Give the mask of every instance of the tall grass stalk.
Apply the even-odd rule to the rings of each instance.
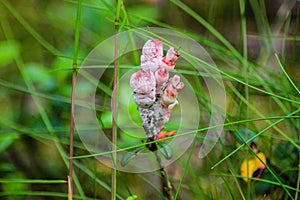
[[[116,150],[117,142],[117,126],[116,122],[117,118],[117,88],[118,76],[119,68],[118,70],[119,60],[119,25],[122,0],[117,0],[116,10],[115,19],[115,24],[114,22],[115,27],[115,31],[114,62],[114,77],[113,84],[112,105],[112,150],[113,154],[112,156],[113,160],[112,175],[111,181],[112,179],[112,186],[111,199],[114,200],[116,199],[117,189],[117,172],[116,157],[117,155],[115,151]]]
[[[70,134],[69,155],[69,175],[68,179],[69,183],[68,192],[68,199],[71,200],[73,199],[73,160],[74,130],[74,122],[75,102],[75,93],[76,81],[78,62],[78,54],[79,46],[80,30],[81,24],[80,26],[82,5],[82,0],[78,0],[77,8],[77,12],[75,26],[75,27],[74,50],[72,68],[72,82],[71,99],[70,120]]]
[[[67,159],[68,157],[62,146],[59,142],[59,140],[55,134],[55,131],[46,112],[44,107],[43,107],[39,98],[35,94],[37,93],[35,88],[32,82],[28,76],[25,72],[24,62],[22,58],[18,55],[15,59],[16,64],[21,74],[27,88],[26,89],[31,96],[32,96],[34,103],[36,106],[47,131],[51,134],[52,139],[54,142],[57,149],[65,164],[65,165],[69,167],[69,164]],[[32,29],[30,27],[22,17],[18,15],[18,14],[8,2],[4,0],[4,1],[1,2],[8,8],[8,10],[14,14],[17,20],[26,28],[28,28],[28,30],[34,37],[35,38],[42,43],[44,47],[48,47],[49,49],[54,51],[48,43],[44,41],[42,37],[41,37]],[[11,39],[12,40],[14,39],[14,35],[12,31],[11,30],[10,25],[7,21],[3,20],[2,22],[1,20],[1,25],[7,39]],[[82,188],[76,175],[73,175],[74,181],[76,184],[80,196],[85,197],[84,192]]]
[[[248,58],[248,54],[247,47],[248,49],[247,36],[246,12],[246,2],[243,0],[239,0],[240,14],[241,22],[240,20],[241,32],[241,39],[242,51],[243,57],[244,59],[242,63],[243,67],[243,72],[245,79],[245,83],[248,84],[249,84],[248,77],[249,70],[248,69],[248,61],[247,63]],[[247,85],[244,85],[244,93],[246,101],[249,102],[249,89]],[[241,112],[239,113],[243,113],[245,118],[248,119],[249,115],[249,109],[248,104],[243,104],[246,106],[245,111],[246,112]],[[247,189],[247,199],[250,199],[250,188],[251,186],[249,181],[247,184],[248,191]],[[249,128],[249,123],[246,123],[246,128]],[[248,174],[249,169],[248,164],[246,170]],[[247,150],[247,154],[246,156],[248,157],[249,152]],[[243,109],[243,106],[240,106],[240,109]],[[243,195],[241,196],[244,198],[245,198]]]

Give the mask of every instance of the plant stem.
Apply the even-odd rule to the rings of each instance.
[[[174,190],[173,186],[169,179],[165,170],[161,163],[161,160],[158,154],[157,155],[157,151],[152,152],[155,154],[158,165],[159,165],[161,178],[163,194],[169,199],[167,200],[174,200],[174,193],[173,195]]]
[[[80,28],[81,8],[82,0],[78,0],[77,12],[75,29],[74,50],[73,60],[72,69],[73,69],[72,74],[72,81],[71,102],[70,123],[70,137],[69,158],[69,167],[68,188],[68,199],[72,199],[73,193],[73,153],[74,133],[74,118],[75,104],[74,100],[75,94],[76,78],[77,74],[78,58],[78,48],[79,46]]]
[[[69,156],[69,174],[68,179],[69,183],[68,192],[68,199],[72,199],[73,189],[73,152],[74,134],[74,98],[75,94],[76,76],[76,69],[73,69],[72,78],[72,85],[71,100],[71,104],[70,123],[70,137]],[[73,63],[73,67],[77,67],[77,63]]]
[[[112,182],[112,186],[111,199],[114,200],[116,199],[117,182],[116,159],[116,153],[117,133],[117,127],[116,123],[117,113],[116,107],[117,101],[116,95],[117,93],[117,89],[118,69],[118,53],[119,55],[118,48],[118,43],[119,37],[118,39],[119,29],[119,20],[121,8],[122,0],[117,0],[116,14],[115,21],[115,41],[114,62],[114,76],[113,85],[112,106],[112,152],[113,152],[112,156],[113,160],[112,177],[111,176]]]
[[[242,64],[243,66],[243,73],[245,77],[245,83],[249,84],[248,77],[249,70],[248,69],[248,63],[247,61],[248,57],[247,46],[248,48],[247,39],[247,34],[246,17],[245,13],[246,9],[246,4],[245,0],[239,0],[240,11],[241,23],[240,21],[241,31],[241,41],[243,56],[244,59]],[[244,85],[244,96],[247,102],[249,102],[249,87],[246,85]],[[245,119],[248,119],[249,113],[249,106],[246,104],[245,103],[246,108],[244,113]],[[250,182],[247,182],[247,199],[250,199],[250,192],[249,192],[251,188]],[[249,123],[246,123],[246,127],[248,130],[249,126]],[[247,174],[249,170],[248,164],[247,167]],[[249,152],[247,150],[247,158]],[[243,194],[241,192],[242,196],[243,198]]]

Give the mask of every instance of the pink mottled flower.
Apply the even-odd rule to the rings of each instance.
[[[168,122],[170,118],[171,110],[173,108],[177,105],[178,105],[178,101],[176,100],[171,104],[167,105],[162,102],[158,105],[157,110],[158,117],[157,118],[157,128],[158,132],[162,131],[164,129],[164,125]]]
[[[176,98],[178,93],[176,89],[175,91],[172,87],[171,88],[169,84],[168,86],[165,90],[162,96],[162,100],[164,104],[165,105],[167,106],[171,104],[174,104],[177,100]]]
[[[184,86],[184,85],[183,81],[182,83],[179,76],[178,75],[174,75],[172,79],[171,77],[169,81],[175,89],[179,92]]]
[[[181,81],[179,76],[178,75],[174,75],[174,77],[169,80],[168,84],[163,93],[162,100],[165,105],[171,105],[177,102],[177,96],[179,91],[184,87],[184,83],[182,82]]]
[[[157,123],[156,128],[157,126],[157,131],[159,132],[164,129],[164,125],[169,121],[170,117],[170,109],[167,109],[169,108],[160,103],[157,108],[157,112],[158,116],[157,119]]]
[[[156,86],[156,93],[157,95],[161,95],[162,90],[167,82],[169,78],[169,73],[165,68],[161,68],[159,69],[155,72]]]
[[[166,82],[167,82],[169,78],[169,74],[168,71],[167,71],[164,69],[158,69],[155,73],[156,83],[157,85],[161,85]]]
[[[154,103],[155,99],[156,80],[152,72],[149,71],[149,72],[141,70],[132,75],[130,81],[130,85],[134,93],[133,97],[137,105],[141,107],[148,107]]]
[[[153,40],[148,40],[144,45],[142,51],[142,55],[149,57],[162,57],[163,55],[163,45],[162,41],[155,39]]]
[[[142,50],[141,61],[141,70],[132,75],[130,81],[130,85],[133,91],[134,102],[138,105],[138,110],[142,119],[144,129],[148,138],[154,138],[160,131],[164,129],[164,125],[169,121],[172,108],[178,104],[177,97],[178,93],[184,86],[184,84],[177,75],[169,79],[169,71],[173,70],[175,66],[175,62],[179,56],[179,52],[175,51],[173,47],[170,46],[165,57],[163,57],[163,43],[158,40],[148,40],[145,44]]]
[[[169,71],[173,70],[175,66],[175,62],[178,58],[180,54],[177,50],[176,52],[173,47],[169,47],[169,48],[165,57],[163,57],[160,64],[161,68],[165,68],[168,72]]]
[[[150,71],[154,72],[159,68],[159,64],[163,56],[163,43],[159,40],[148,40],[143,47],[142,51],[141,62],[141,68],[145,71]]]

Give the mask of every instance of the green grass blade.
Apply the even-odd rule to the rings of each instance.
[[[279,60],[278,54],[275,54],[276,61],[277,63],[280,67],[282,71],[290,83],[292,85],[299,95],[300,95],[300,90],[298,88],[287,73],[282,64],[281,63],[280,58]]]

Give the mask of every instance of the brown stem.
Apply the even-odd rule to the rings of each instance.
[[[80,29],[81,9],[82,0],[78,0],[77,12],[75,29],[74,48],[73,63],[72,67],[73,71],[72,72],[72,82],[71,101],[70,122],[70,136],[69,163],[69,167],[68,188],[68,200],[72,200],[73,192],[73,157],[74,129],[74,123],[75,99],[75,91],[76,81],[78,62],[78,51],[79,45]]]
[[[111,199],[114,200],[116,199],[116,189],[117,191],[116,184],[116,172],[116,154],[115,149],[116,151],[117,133],[117,127],[116,123],[117,115],[117,97],[116,99],[117,91],[118,70],[118,57],[119,53],[118,49],[119,43],[118,45],[119,40],[118,36],[119,32],[119,18],[121,6],[121,0],[118,0],[117,5],[117,11],[115,21],[115,35],[114,64],[114,77],[113,84],[112,105],[112,156],[113,160],[112,177],[111,176],[112,184],[111,195]]]
[[[70,122],[70,141],[69,158],[70,156],[69,163],[69,174],[68,181],[69,179],[68,190],[69,190],[68,193],[69,199],[72,199],[73,189],[73,174],[72,176],[73,170],[73,150],[74,132],[74,110],[75,112],[74,105],[75,88],[76,82],[76,78],[77,72],[76,74],[77,63],[74,63],[73,66],[72,83],[71,102]]]
[[[116,164],[115,155],[116,157],[115,149],[117,133],[116,120],[117,115],[116,108],[116,97],[117,83],[118,63],[117,59],[118,55],[118,38],[117,33],[118,35],[118,29],[116,25],[115,49],[115,53],[114,68],[114,78],[113,85],[114,85],[112,101],[112,155],[113,160],[112,177],[112,186],[111,199],[113,200],[115,199],[116,183],[116,172],[115,167],[116,169]]]

